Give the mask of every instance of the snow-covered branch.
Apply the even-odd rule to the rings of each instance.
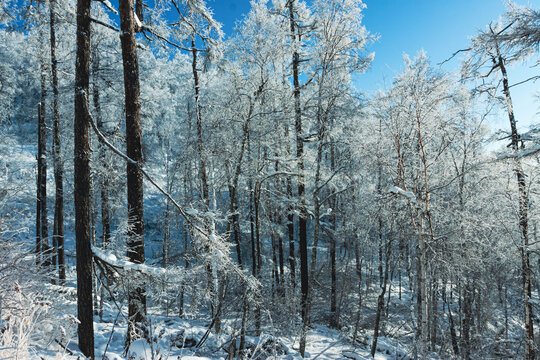
[[[407,191],[403,189],[396,186],[393,186],[388,189],[388,192],[395,194],[397,194],[403,196],[408,199],[411,203],[415,204],[418,202],[414,193],[410,191]]]
[[[501,160],[514,158],[513,159],[521,158],[533,155],[539,152],[540,150],[540,143],[535,143],[532,147],[514,152],[505,152],[498,154],[497,155],[497,159]]]

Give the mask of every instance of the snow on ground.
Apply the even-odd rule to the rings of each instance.
[[[140,339],[134,342],[126,354],[124,348],[126,325],[124,320],[112,308],[105,311],[102,322],[95,316],[95,346],[96,358],[112,360],[121,360],[125,359],[136,360],[158,359],[213,360],[228,359],[226,349],[230,343],[230,336],[225,333],[219,336],[210,333],[203,346],[196,347],[207,331],[207,322],[196,320],[187,320],[176,317],[151,317],[151,332],[152,341]],[[369,349],[352,346],[345,333],[319,325],[315,325],[308,331],[305,359],[373,359],[369,353]],[[246,345],[251,351],[246,359],[275,359],[298,360],[302,359],[298,351],[298,338],[287,337],[277,338],[264,334],[259,337],[246,336]],[[67,350],[57,344],[52,344],[47,350],[36,347],[35,358],[49,360],[58,359],[75,360],[81,355],[77,347],[76,338],[67,343]],[[381,337],[379,350],[384,353],[377,353],[375,359],[379,360],[394,359],[402,359],[401,354],[396,355],[391,347]]]

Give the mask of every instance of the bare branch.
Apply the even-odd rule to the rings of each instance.
[[[119,29],[100,20],[94,18],[90,18],[91,22],[98,24],[112,30],[116,32],[120,32],[120,29]]]
[[[537,76],[533,76],[529,78],[514,84],[510,85],[509,88],[523,84],[530,81],[536,82],[540,77],[538,74]]]
[[[471,50],[472,50],[472,48],[468,48],[466,49],[462,49],[458,50],[451,55],[450,57],[443,61],[437,64],[438,65],[442,65],[451,60],[458,54],[462,52],[467,52]]]

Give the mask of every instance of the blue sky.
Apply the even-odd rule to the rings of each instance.
[[[379,35],[379,40],[370,46],[368,50],[375,52],[375,59],[369,71],[357,77],[358,87],[369,94],[390,85],[393,77],[401,71],[403,62],[403,54],[407,52],[412,58],[421,48],[426,51],[434,65],[448,58],[457,50],[469,47],[469,39],[477,30],[482,29],[491,21],[495,21],[505,10],[504,0],[365,0],[364,23],[369,32]],[[536,95],[540,90],[540,81],[511,88],[518,125],[524,130],[531,124],[540,122],[540,104]],[[236,21],[249,11],[249,0],[209,0],[208,5],[213,9],[215,18],[223,24],[226,35],[231,34]],[[538,68],[530,69],[532,62],[525,64],[517,64],[509,69],[510,84],[518,82],[540,72]],[[492,128],[506,128],[508,120],[500,113],[491,120]],[[540,0],[517,0],[518,4],[539,8]],[[444,65],[444,70],[455,71],[459,66],[459,56],[455,60]]]

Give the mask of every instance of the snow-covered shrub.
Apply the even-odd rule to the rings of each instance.
[[[0,235],[0,359],[29,359],[39,349],[47,348],[58,351],[61,355],[65,350],[59,344],[66,345],[73,336],[76,320],[72,315],[63,315],[59,310],[64,303],[58,293],[53,294],[54,287],[49,286],[50,280],[49,274],[36,264],[34,255],[20,243],[10,238],[8,231],[2,231]],[[54,294],[54,305],[52,300]]]

